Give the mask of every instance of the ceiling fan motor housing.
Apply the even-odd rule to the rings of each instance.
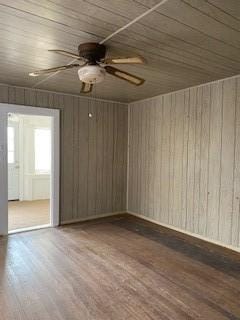
[[[92,84],[98,83],[103,81],[105,77],[105,73],[106,73],[105,69],[97,65],[88,65],[79,69],[78,72],[79,79],[83,82],[87,83]]]
[[[99,62],[105,57],[106,51],[106,47],[102,44],[91,42],[93,43],[88,43],[80,44],[78,48],[79,54],[80,57],[84,57],[83,58],[88,60],[89,64],[96,64],[94,63]]]

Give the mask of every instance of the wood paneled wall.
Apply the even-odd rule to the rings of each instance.
[[[128,210],[165,224],[234,246],[240,246],[240,76],[180,91],[129,104],[129,147]],[[4,85],[0,85],[0,102],[61,109],[61,199],[60,206],[62,222],[94,216],[112,212],[124,211],[126,207],[127,129],[127,105],[37,90]],[[93,114],[92,118],[87,117],[89,112]]]
[[[130,104],[129,153],[129,161],[128,210],[145,216],[161,223],[167,224],[235,247],[240,245],[240,76],[185,90]]]
[[[56,108],[61,110],[61,161],[60,167],[61,173],[61,183],[60,206],[61,222],[78,219],[114,212],[126,210],[127,135],[127,105],[116,103],[90,99],[38,90],[15,87],[4,85],[0,85],[0,102],[5,102],[11,104],[28,105],[38,107],[43,107]],[[89,112],[93,114],[92,118],[87,117]]]

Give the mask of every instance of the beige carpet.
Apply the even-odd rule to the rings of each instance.
[[[23,228],[44,225],[50,223],[50,200],[36,200],[34,201],[9,201],[8,203],[9,231],[18,229]]]

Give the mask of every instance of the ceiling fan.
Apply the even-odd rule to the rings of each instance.
[[[74,58],[82,63],[75,63],[57,67],[48,69],[39,70],[29,73],[29,75],[34,77],[46,74],[55,73],[55,72],[70,69],[77,67],[78,68],[78,74],[79,78],[82,82],[81,93],[87,93],[92,92],[93,84],[101,82],[104,80],[106,73],[110,74],[137,86],[143,84],[145,80],[139,77],[111,66],[111,64],[144,64],[144,60],[141,56],[131,57],[122,57],[110,58],[106,57],[106,46],[102,44],[92,42],[90,43],[84,43],[79,45],[78,49],[79,55],[63,50],[48,50],[48,51],[63,55]]]

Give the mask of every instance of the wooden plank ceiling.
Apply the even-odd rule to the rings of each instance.
[[[240,0],[168,0],[166,3],[105,43],[109,49],[109,55],[130,55],[141,54],[147,61],[145,66],[122,66],[120,67],[146,79],[146,83],[141,87],[136,87],[109,75],[103,83],[98,84],[95,91],[89,95],[112,100],[127,102],[141,99],[238,74],[240,70]],[[47,77],[30,78],[27,74],[36,69],[52,67],[68,63],[72,60],[46,51],[50,49],[63,49],[77,53],[78,44],[89,41],[100,41],[156,4],[161,0],[37,0],[0,0],[0,82],[10,84],[76,94],[80,93],[80,82],[77,78],[77,69],[61,72],[37,85],[38,81]]]

